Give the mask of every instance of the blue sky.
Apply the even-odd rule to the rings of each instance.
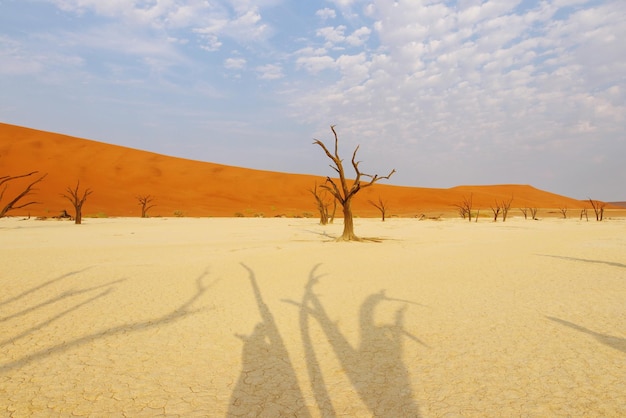
[[[626,201],[626,8],[623,0],[558,0],[548,1],[504,0],[401,0],[0,0],[0,121],[186,158],[268,170],[326,175],[333,173],[320,149],[312,144],[313,137],[333,143],[329,125],[335,124],[346,161],[357,144],[364,172],[384,174],[396,168],[391,184],[442,188],[465,184],[519,183],[578,198]]]

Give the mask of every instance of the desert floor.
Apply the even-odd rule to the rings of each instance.
[[[319,226],[315,219],[137,218],[86,219],[80,227],[67,221],[3,218],[0,227],[0,416],[126,416],[131,417],[174,416],[289,416],[556,417],[561,416],[626,417],[626,219],[582,222],[577,219],[545,219],[537,222],[514,217],[505,223],[398,219],[356,219],[356,234],[384,239],[379,243],[333,243],[343,225]]]

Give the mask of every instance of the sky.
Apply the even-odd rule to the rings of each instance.
[[[186,0],[0,0],[0,121],[190,159],[275,171],[333,176],[329,161],[313,138],[335,145],[330,125],[336,125],[340,153],[349,170],[352,151],[360,145],[357,156],[363,173],[385,175],[396,169],[388,184],[443,188],[472,184],[525,184],[578,199],[626,200],[626,8],[623,0]]]

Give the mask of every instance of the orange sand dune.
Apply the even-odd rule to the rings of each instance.
[[[140,216],[140,208],[136,196],[149,194],[155,197],[155,207],[148,212],[152,216],[172,216],[176,213],[186,216],[234,216],[239,213],[248,216],[302,216],[309,213],[315,216],[316,208],[310,190],[316,183],[321,184],[325,179],[317,176],[262,171],[171,157],[124,147],[6,124],[0,124],[0,176],[21,174],[35,170],[48,175],[31,198],[41,203],[8,213],[13,215],[56,216],[65,208],[72,214],[70,203],[61,196],[69,186],[75,186],[79,179],[81,188],[88,187],[93,190],[83,209],[84,216]],[[365,189],[355,198],[354,211],[357,216],[378,216],[380,212],[367,201],[382,198],[388,208],[388,215],[407,216],[456,215],[455,205],[471,195],[476,208],[483,208],[485,215],[494,202],[513,198],[512,207],[563,208],[574,210],[590,206],[585,202],[550,193],[525,185],[463,186],[441,189],[391,186],[379,183],[373,187]],[[18,192],[26,181],[11,182],[1,203]]]

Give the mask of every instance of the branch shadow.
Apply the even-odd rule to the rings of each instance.
[[[565,260],[582,262],[598,264],[603,264],[615,267],[626,268],[626,264],[615,262],[600,260],[585,259],[572,257],[543,254],[540,254],[540,256],[561,259]]]
[[[80,273],[88,269],[87,268],[67,273],[55,278],[41,284],[25,291],[15,296],[9,298],[3,301],[0,301],[0,306],[3,306],[21,299],[35,292],[69,277]]]
[[[216,280],[207,286],[203,284],[203,278],[208,274],[205,270],[195,281],[196,289],[194,293],[178,307],[170,312],[158,317],[143,321],[130,322],[110,328],[97,331],[84,336],[39,350],[12,361],[0,365],[0,373],[5,373],[24,366],[38,360],[67,351],[102,338],[145,330],[170,324],[201,310],[197,308],[192,310],[192,305],[212,286],[218,281]],[[110,286],[106,290],[56,315],[28,330],[1,343],[5,345],[44,327],[66,315],[84,306],[110,294],[114,289],[111,285],[122,280],[117,280],[104,285],[76,292],[83,293],[104,286]],[[77,272],[73,272],[47,282],[11,299],[13,301],[42,288],[52,283]],[[25,309],[21,312],[31,311],[37,307]],[[50,300],[62,300],[62,295]]]
[[[404,316],[406,305],[396,311],[395,322],[377,326],[374,319],[376,309],[383,301],[393,301],[410,302],[386,297],[384,291],[368,296],[361,305],[359,314],[360,342],[356,348],[351,345],[335,323],[331,320],[313,288],[321,276],[316,275],[319,264],[311,270],[301,303],[287,300],[284,301],[300,307],[300,324],[310,382],[318,406],[323,416],[337,416],[325,384],[309,331],[308,317],[313,317],[321,327],[356,392],[374,417],[382,417],[419,416],[419,409],[414,399],[408,370],[402,359],[404,337],[408,337],[419,344],[426,345],[404,329]]]
[[[227,416],[279,417],[287,416],[310,417],[292,364],[288,353],[271,312],[263,300],[254,272],[247,265],[240,263],[248,272],[256,302],[261,318],[261,322],[257,323],[250,335],[234,334],[243,341],[242,356],[242,369],[238,380],[231,395]]]
[[[573,323],[554,317],[546,316],[546,318],[567,327],[571,328],[575,330],[592,336],[599,342],[612,348],[622,352],[626,354],[626,338],[621,338],[599,333]]]

